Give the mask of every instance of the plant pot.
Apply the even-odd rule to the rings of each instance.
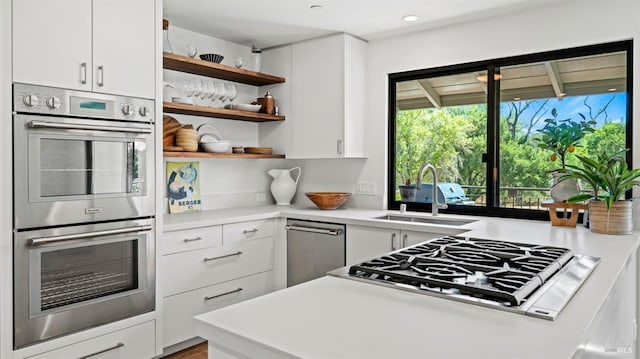
[[[578,194],[580,190],[577,179],[573,178],[560,182],[557,179],[566,173],[560,172],[554,172],[552,185],[550,189],[550,195],[556,203],[563,202],[568,198]]]
[[[399,186],[401,197],[401,201],[406,202],[414,202],[416,197],[417,189],[416,185],[401,185]]]
[[[613,202],[609,211],[607,209],[606,203],[603,201],[589,201],[589,216],[590,230],[595,233],[612,234],[631,234],[633,228],[632,205],[632,201],[617,201]]]

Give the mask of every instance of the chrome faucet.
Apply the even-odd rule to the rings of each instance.
[[[438,198],[437,194],[438,190],[437,183],[437,175],[435,167],[431,164],[424,163],[421,167],[417,179],[417,188],[419,191],[422,187],[421,185],[424,172],[427,168],[431,171],[433,179],[432,192],[432,215],[437,217],[439,208],[446,209],[448,206],[445,204],[438,204]]]

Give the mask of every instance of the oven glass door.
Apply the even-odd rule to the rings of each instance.
[[[142,236],[125,236],[119,238],[95,240],[73,244],[58,245],[30,250],[29,254],[32,271],[30,271],[30,317],[35,317],[58,310],[64,310],[75,305],[94,302],[120,296],[125,296],[146,288],[146,277],[139,274],[145,272],[145,263],[146,243]]]
[[[28,228],[149,216],[154,214],[153,184],[146,177],[153,174],[153,125],[141,123],[122,123],[115,121],[62,118],[15,114],[14,175],[16,228]]]
[[[20,347],[58,336],[152,311],[155,306],[155,281],[153,219],[108,223],[19,232],[14,235],[14,284],[15,347]]]

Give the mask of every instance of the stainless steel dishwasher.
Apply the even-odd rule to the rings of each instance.
[[[345,225],[337,224],[289,219],[286,226],[287,232],[287,287],[324,276],[329,271],[345,266]]]

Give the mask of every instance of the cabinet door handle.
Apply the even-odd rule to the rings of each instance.
[[[224,296],[239,292],[243,290],[244,289],[240,287],[236,289],[226,292],[211,296],[205,296],[204,299],[206,301],[210,300]]]
[[[124,345],[122,342],[118,342],[117,344],[111,347],[95,352],[91,354],[80,357],[77,359],[87,359],[110,351],[115,350],[119,348],[124,347]]]
[[[80,64],[80,83],[84,85],[85,84],[87,83],[87,64],[88,63],[84,62]]]
[[[249,230],[243,230],[244,235],[245,234],[254,233],[258,232],[258,229],[256,228]]]
[[[98,80],[97,81],[97,85],[101,87],[104,86],[104,66],[100,65],[97,69]]]
[[[239,251],[234,253],[233,253],[215,257],[206,257],[204,258],[204,262],[206,262],[221,259],[234,256],[238,256],[242,254],[244,252]]]
[[[392,233],[391,236],[391,250],[394,251],[396,250],[395,241],[396,237],[396,233]]]
[[[337,141],[337,153],[338,155],[342,155],[342,141],[343,140],[339,139]]]
[[[402,248],[406,247],[407,245],[408,234],[403,234],[402,241]]]
[[[197,237],[193,238],[185,238],[184,241],[186,243],[194,241],[198,241],[204,239],[201,237]]]

